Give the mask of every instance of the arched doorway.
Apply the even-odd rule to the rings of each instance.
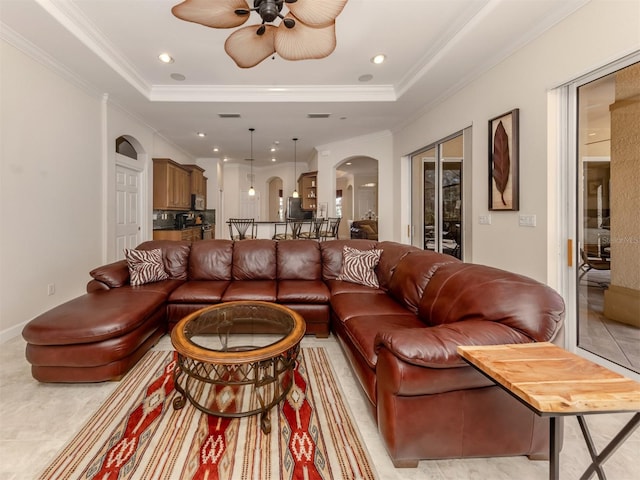
[[[281,222],[285,220],[285,201],[283,191],[283,180],[279,177],[272,177],[267,181],[268,189],[268,211],[267,220],[273,222]]]
[[[115,239],[116,259],[124,259],[124,248],[134,248],[142,242],[142,233],[143,214],[142,205],[142,174],[144,170],[144,158],[139,158],[144,152],[140,143],[133,137],[126,135],[117,138],[115,142],[115,213],[114,217],[115,225],[114,231]]]
[[[339,238],[351,238],[351,223],[363,220],[369,220],[375,224],[375,231],[377,239],[378,203],[378,161],[370,157],[362,156],[356,156],[344,160],[336,166],[336,194],[335,198],[336,204],[336,212],[343,217],[339,231]]]

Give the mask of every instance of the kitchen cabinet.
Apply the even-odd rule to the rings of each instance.
[[[198,241],[202,239],[202,232],[201,227],[191,227],[179,230],[154,230],[153,235],[153,240],[181,240],[193,242]]]
[[[301,174],[298,180],[298,189],[302,204],[301,209],[308,211],[315,211],[317,208],[317,192],[316,188],[317,176],[317,170],[312,172],[308,172]]]
[[[183,165],[183,167],[190,171],[190,190],[191,194],[201,195],[206,198],[206,191],[207,179],[204,175],[205,170],[199,166],[192,164],[187,165]]]
[[[190,171],[171,159],[153,159],[153,210],[189,210],[191,206],[191,194]]]

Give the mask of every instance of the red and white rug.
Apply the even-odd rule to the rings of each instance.
[[[176,365],[175,352],[151,351],[129,373],[106,402],[42,473],[40,479],[68,479],[123,480],[127,479],[280,480],[372,480],[376,478],[363,442],[351,416],[324,348],[302,348],[295,374],[295,384],[284,401],[271,412],[271,434],[261,433],[259,415],[237,419],[226,419],[205,415],[187,402],[182,410],[173,410],[172,403],[174,397],[173,372]]]

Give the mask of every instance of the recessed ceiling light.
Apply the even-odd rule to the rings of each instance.
[[[372,80],[373,79],[373,75],[369,74],[365,74],[358,77],[358,79],[361,82],[368,82]]]
[[[223,162],[227,162],[228,160],[227,156],[226,158],[225,156],[223,159]]]
[[[206,137],[206,133],[202,132],[197,132],[197,136],[202,137]]]
[[[219,150],[219,148],[218,147],[214,147],[213,150],[214,152],[218,152]]]
[[[159,60],[164,63],[169,64],[174,62],[174,59],[167,53],[161,53],[158,57]]]
[[[276,150],[276,148],[275,147],[271,147],[270,150],[271,152],[275,152]]]
[[[352,162],[346,162],[346,165],[350,166],[351,164],[352,166]]]
[[[386,60],[386,56],[383,54],[378,54],[371,59],[371,62],[375,64],[381,64]]]
[[[272,158],[271,160],[272,162],[276,162],[278,160],[276,158]]]
[[[187,78],[182,74],[177,73],[173,73],[169,76],[174,80],[179,81],[183,81]]]

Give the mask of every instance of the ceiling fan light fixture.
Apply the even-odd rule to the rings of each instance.
[[[249,8],[249,0],[185,0],[172,8],[173,15],[180,19],[214,28],[230,28],[240,26],[248,20],[252,11],[256,11],[262,20],[261,24],[245,27],[232,33],[225,43],[225,50],[240,68],[250,68],[276,53],[286,60],[321,59],[331,54],[336,49],[335,19],[342,11],[348,0],[253,0],[253,8]],[[281,11],[285,3],[290,11],[284,16]],[[279,25],[270,24],[278,19],[282,19]]]

